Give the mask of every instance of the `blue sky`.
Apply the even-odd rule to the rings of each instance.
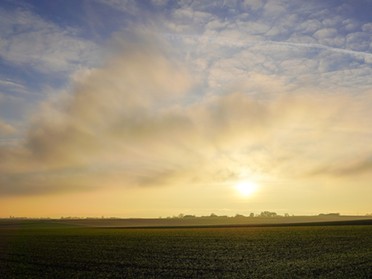
[[[203,189],[248,178],[266,186],[266,201],[263,197],[255,208],[286,210],[285,206],[273,198],[278,188],[290,192],[293,211],[310,212],[310,206],[298,209],[301,198],[296,199],[298,183],[302,183],[304,192],[311,187],[314,200],[318,199],[316,192],[325,191],[320,208],[331,210],[341,208],[348,212],[372,210],[363,196],[370,192],[372,149],[371,145],[372,47],[372,2],[367,0],[349,1],[276,1],[272,0],[180,1],[155,0],[141,1],[116,0],[68,1],[5,1],[0,3],[0,156],[7,159],[0,164],[0,192],[11,196],[36,195],[48,193],[100,191],[91,180],[106,181],[116,189],[128,189],[129,185],[143,186],[172,185],[177,189],[184,189],[193,181]],[[339,192],[339,201],[329,208],[326,197]],[[360,208],[346,205],[346,197],[351,196],[361,204]],[[233,202],[220,205],[235,211]],[[196,170],[195,161],[206,165]],[[350,194],[356,182],[360,189]],[[170,206],[162,212],[178,210]],[[148,213],[132,211],[141,216]],[[217,200],[205,203],[217,205]]]

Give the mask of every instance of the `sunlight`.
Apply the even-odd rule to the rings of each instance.
[[[244,181],[239,181],[235,186],[236,189],[240,196],[242,196],[246,197],[250,196],[255,192],[257,191],[258,186],[255,182],[247,180],[242,180]]]

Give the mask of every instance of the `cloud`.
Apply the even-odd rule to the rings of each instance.
[[[367,174],[371,175],[372,173],[372,162],[371,157],[366,158],[368,159],[362,159],[358,160],[360,161],[347,163],[330,165],[321,167],[317,169],[313,170],[309,173],[312,176],[330,176],[344,178],[350,176],[363,175]]]
[[[346,45],[348,49],[351,49],[357,51],[366,51],[368,52],[370,45],[371,40],[369,35],[368,33],[358,32],[354,32],[356,33],[351,33],[347,35],[346,40]],[[372,34],[372,32],[369,33]]]
[[[151,3],[156,6],[166,6],[168,2],[168,0],[151,0]]]
[[[226,6],[222,1],[212,4],[195,1],[187,1],[171,7],[161,23],[162,28],[115,35],[109,48],[106,63],[100,68],[82,70],[74,73],[72,89],[63,96],[43,101],[33,117],[26,137],[17,145],[0,147],[0,193],[10,195],[54,193],[61,191],[86,191],[103,187],[163,186],[186,187],[189,183],[202,184],[222,183],[251,175],[273,179],[296,179],[318,169],[341,175],[342,170],[353,177],[369,171],[360,164],[351,166],[349,162],[364,162],[365,154],[372,154],[370,142],[371,113],[369,107],[371,103],[369,53],[365,46],[356,49],[357,42],[363,39],[369,29],[368,24],[356,32],[361,25],[352,21],[345,22],[349,33],[344,36],[344,29],[333,26],[341,23],[336,17],[324,23],[318,13],[308,18],[309,10],[290,9],[288,17],[273,18],[285,9],[270,1],[264,6],[261,1],[243,1],[248,14],[238,16],[234,5]],[[50,68],[59,71],[70,67],[62,61],[74,62],[80,52],[73,47],[72,52],[50,56],[56,63],[36,58],[32,49],[30,57],[20,57],[19,63],[34,63],[45,71]],[[100,1],[125,13],[137,12],[135,2]],[[59,49],[59,39],[76,39],[69,33],[61,35],[54,24],[50,29],[58,35],[49,36]],[[40,30],[45,30],[45,23],[26,12],[24,17],[40,24]],[[326,8],[320,13],[332,15]],[[337,169],[323,166],[333,166],[338,161]],[[322,176],[320,171],[312,177]]]
[[[43,73],[70,72],[82,66],[91,66],[97,64],[97,46],[92,42],[78,37],[77,30],[71,29],[64,29],[53,23],[47,21],[28,10],[20,9],[12,11],[0,9],[0,32],[2,39],[0,46],[0,57],[19,66],[26,66]]]
[[[7,90],[23,94],[27,92],[26,88],[22,83],[14,81],[7,79],[0,79],[0,88],[6,88]]]
[[[5,122],[0,119],[0,137],[3,136],[8,136],[16,133],[17,129],[13,126],[12,125]]]
[[[133,14],[138,14],[139,10],[139,7],[138,7],[136,2],[135,1],[127,0],[95,0],[98,2],[109,6],[113,8],[121,11],[126,13]],[[160,3],[162,1],[155,1],[156,3]]]
[[[262,8],[263,4],[263,2],[259,0],[244,0],[242,5],[243,5],[244,8],[247,8],[253,11],[257,11],[258,9]]]
[[[336,90],[341,87],[356,88],[364,90],[371,86],[371,81],[367,78],[371,71],[369,65],[372,56],[366,48],[370,42],[366,39],[369,35],[367,26],[360,32],[363,25],[354,18],[336,16],[332,11],[337,8],[325,3],[298,5],[281,4],[286,7],[286,16],[277,18],[272,16],[264,16],[264,6],[258,8],[254,11],[245,12],[223,19],[216,9],[221,7],[221,3],[209,8],[198,6],[199,1],[193,1],[191,5],[180,5],[178,9],[171,10],[170,15],[188,14],[195,16],[191,21],[189,16],[186,27],[183,22],[178,22],[176,16],[164,19],[162,23],[169,33],[176,32],[177,36],[172,38],[177,48],[184,50],[190,64],[194,64],[195,71],[199,70],[198,75],[208,86],[207,91],[218,91],[228,83],[235,84],[248,77],[254,72],[266,75],[275,75],[290,85],[300,87],[312,84],[321,84],[321,87]],[[265,6],[273,11],[280,10],[276,3],[268,1]],[[195,11],[203,11],[204,16],[197,17]],[[324,17],[329,18],[324,22]],[[350,27],[347,31],[346,24]]]
[[[171,62],[153,40],[143,36],[134,43],[127,44],[117,40],[115,46],[122,52],[111,59],[105,68],[94,70],[81,80],[76,82],[74,94],[67,96],[65,102],[46,102],[42,105],[40,114],[34,116],[34,121],[30,128],[25,144],[17,149],[2,147],[1,152],[2,158],[9,158],[1,163],[2,178],[12,184],[22,184],[22,177],[26,177],[31,185],[34,177],[35,188],[40,184],[37,180],[41,177],[50,183],[50,173],[78,167],[90,173],[91,165],[113,164],[121,156],[125,157],[136,145],[140,144],[142,150],[135,151],[140,153],[147,149],[151,153],[151,140],[159,141],[158,145],[166,147],[162,142],[161,138],[168,139],[165,135],[169,128],[177,131],[184,126],[182,117],[177,118],[177,111],[164,111],[163,106],[170,106],[176,100],[183,98],[183,91],[189,87],[189,81],[181,66]],[[101,162],[102,156],[107,158],[107,162]],[[15,180],[13,173],[20,172]],[[3,191],[9,187],[2,184]],[[131,164],[130,159],[122,164]]]
[[[263,13],[265,17],[276,18],[281,16],[286,12],[286,8],[280,3],[277,1],[269,1],[265,4]]]
[[[358,150],[368,150],[368,142],[361,142],[345,150],[352,133],[358,139],[356,131],[365,132],[371,124],[366,104],[370,101],[370,94],[364,93],[357,98],[342,94],[328,95],[310,88],[294,91],[279,79],[268,75],[254,74],[245,82],[225,87],[222,94],[206,94],[190,101],[189,97],[197,87],[191,74],[191,69],[179,61],[173,52],[168,49],[165,42],[142,30],[138,34],[130,35],[132,40],[124,41],[117,35],[111,49],[112,54],[105,66],[75,77],[74,90],[66,96],[45,102],[34,117],[24,143],[17,146],[1,146],[0,156],[5,159],[0,162],[1,193],[5,195],[17,195],[51,193],[69,191],[86,191],[103,187],[118,187],[180,185],[191,183],[209,184],[225,182],[242,176],[263,174],[274,177],[287,177],[289,173],[299,175],[315,167],[337,159],[348,160],[358,155]],[[252,91],[260,93],[255,96]]]

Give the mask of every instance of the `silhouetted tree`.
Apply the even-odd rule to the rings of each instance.
[[[276,217],[278,216],[277,213],[268,211],[264,211],[260,213],[260,217]]]
[[[237,214],[236,213],[235,218],[240,218],[245,217],[245,216],[241,214]]]

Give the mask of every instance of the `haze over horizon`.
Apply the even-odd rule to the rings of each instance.
[[[142,217],[170,216],[180,213],[198,215],[228,215],[256,213],[267,210],[283,214],[307,215],[334,212],[346,215],[364,215],[372,212],[372,2],[367,0],[296,1],[286,0],[177,1],[157,0],[131,1],[127,0],[37,1],[5,0],[0,3],[0,217],[17,216],[34,217],[89,216]]]

